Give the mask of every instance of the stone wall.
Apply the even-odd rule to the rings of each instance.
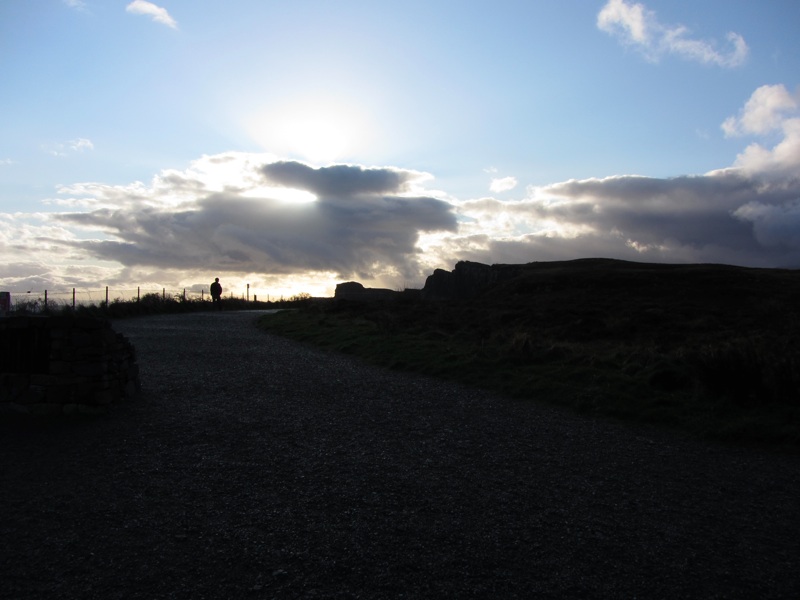
[[[102,414],[114,403],[134,399],[139,393],[139,380],[134,347],[126,338],[112,329],[109,322],[102,319],[63,316],[15,316],[0,318],[0,412],[42,415],[83,413]]]

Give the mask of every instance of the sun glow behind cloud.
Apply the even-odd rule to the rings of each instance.
[[[245,131],[262,148],[288,156],[316,163],[327,163],[348,158],[365,149],[369,138],[364,116],[352,107],[331,99],[318,100],[265,108],[250,115],[243,124]]]

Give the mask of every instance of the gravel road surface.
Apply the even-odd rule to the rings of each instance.
[[[293,598],[344,599],[419,598],[800,598],[800,457],[700,443],[655,430],[589,418],[432,379],[380,369],[264,333],[254,326],[255,312],[224,312],[140,318],[113,322],[137,347],[143,396],[103,417],[49,420],[0,419],[0,597],[26,599]]]

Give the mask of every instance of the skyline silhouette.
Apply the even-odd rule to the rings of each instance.
[[[0,113],[0,236],[2,289],[92,288],[98,285],[194,288],[217,274],[234,288],[248,284],[288,296],[301,292],[330,297],[337,282],[357,280],[372,288],[420,287],[430,272],[467,260],[490,264],[605,257],[646,262],[710,262],[763,267],[800,267],[800,107],[798,42],[792,28],[800,16],[795,3],[708,2],[703,4],[617,0],[547,6],[505,1],[485,6],[411,2],[367,6],[357,2],[281,5],[244,0],[228,5],[180,0],[119,4],[72,0],[36,5],[14,0],[0,6],[0,34],[7,43],[0,67],[7,90]]]

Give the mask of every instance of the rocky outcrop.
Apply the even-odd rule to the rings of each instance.
[[[15,316],[0,319],[0,412],[42,415],[84,413],[94,414],[107,412],[109,406],[116,402],[135,398],[139,390],[139,380],[134,348],[126,338],[112,329],[109,322],[102,319],[73,317]]]
[[[355,282],[337,283],[334,296],[334,300],[342,300],[364,302],[369,302],[389,300],[393,300],[398,296],[398,292],[392,290],[380,288],[365,288],[361,283]]]
[[[471,299],[500,283],[510,280],[518,275],[526,265],[508,265],[500,264],[490,265],[467,261],[459,261],[453,271],[437,269],[428,277],[422,290],[413,290],[407,289],[401,292],[378,288],[365,288],[361,283],[355,282],[340,283],[336,286],[334,299],[364,302],[390,300],[401,298],[412,300],[419,298],[426,300]]]
[[[459,261],[452,272],[437,268],[428,278],[422,291],[422,297],[427,300],[436,299],[468,299],[473,298],[491,287],[514,277],[519,273],[521,265],[486,265],[481,263],[466,261]]]

